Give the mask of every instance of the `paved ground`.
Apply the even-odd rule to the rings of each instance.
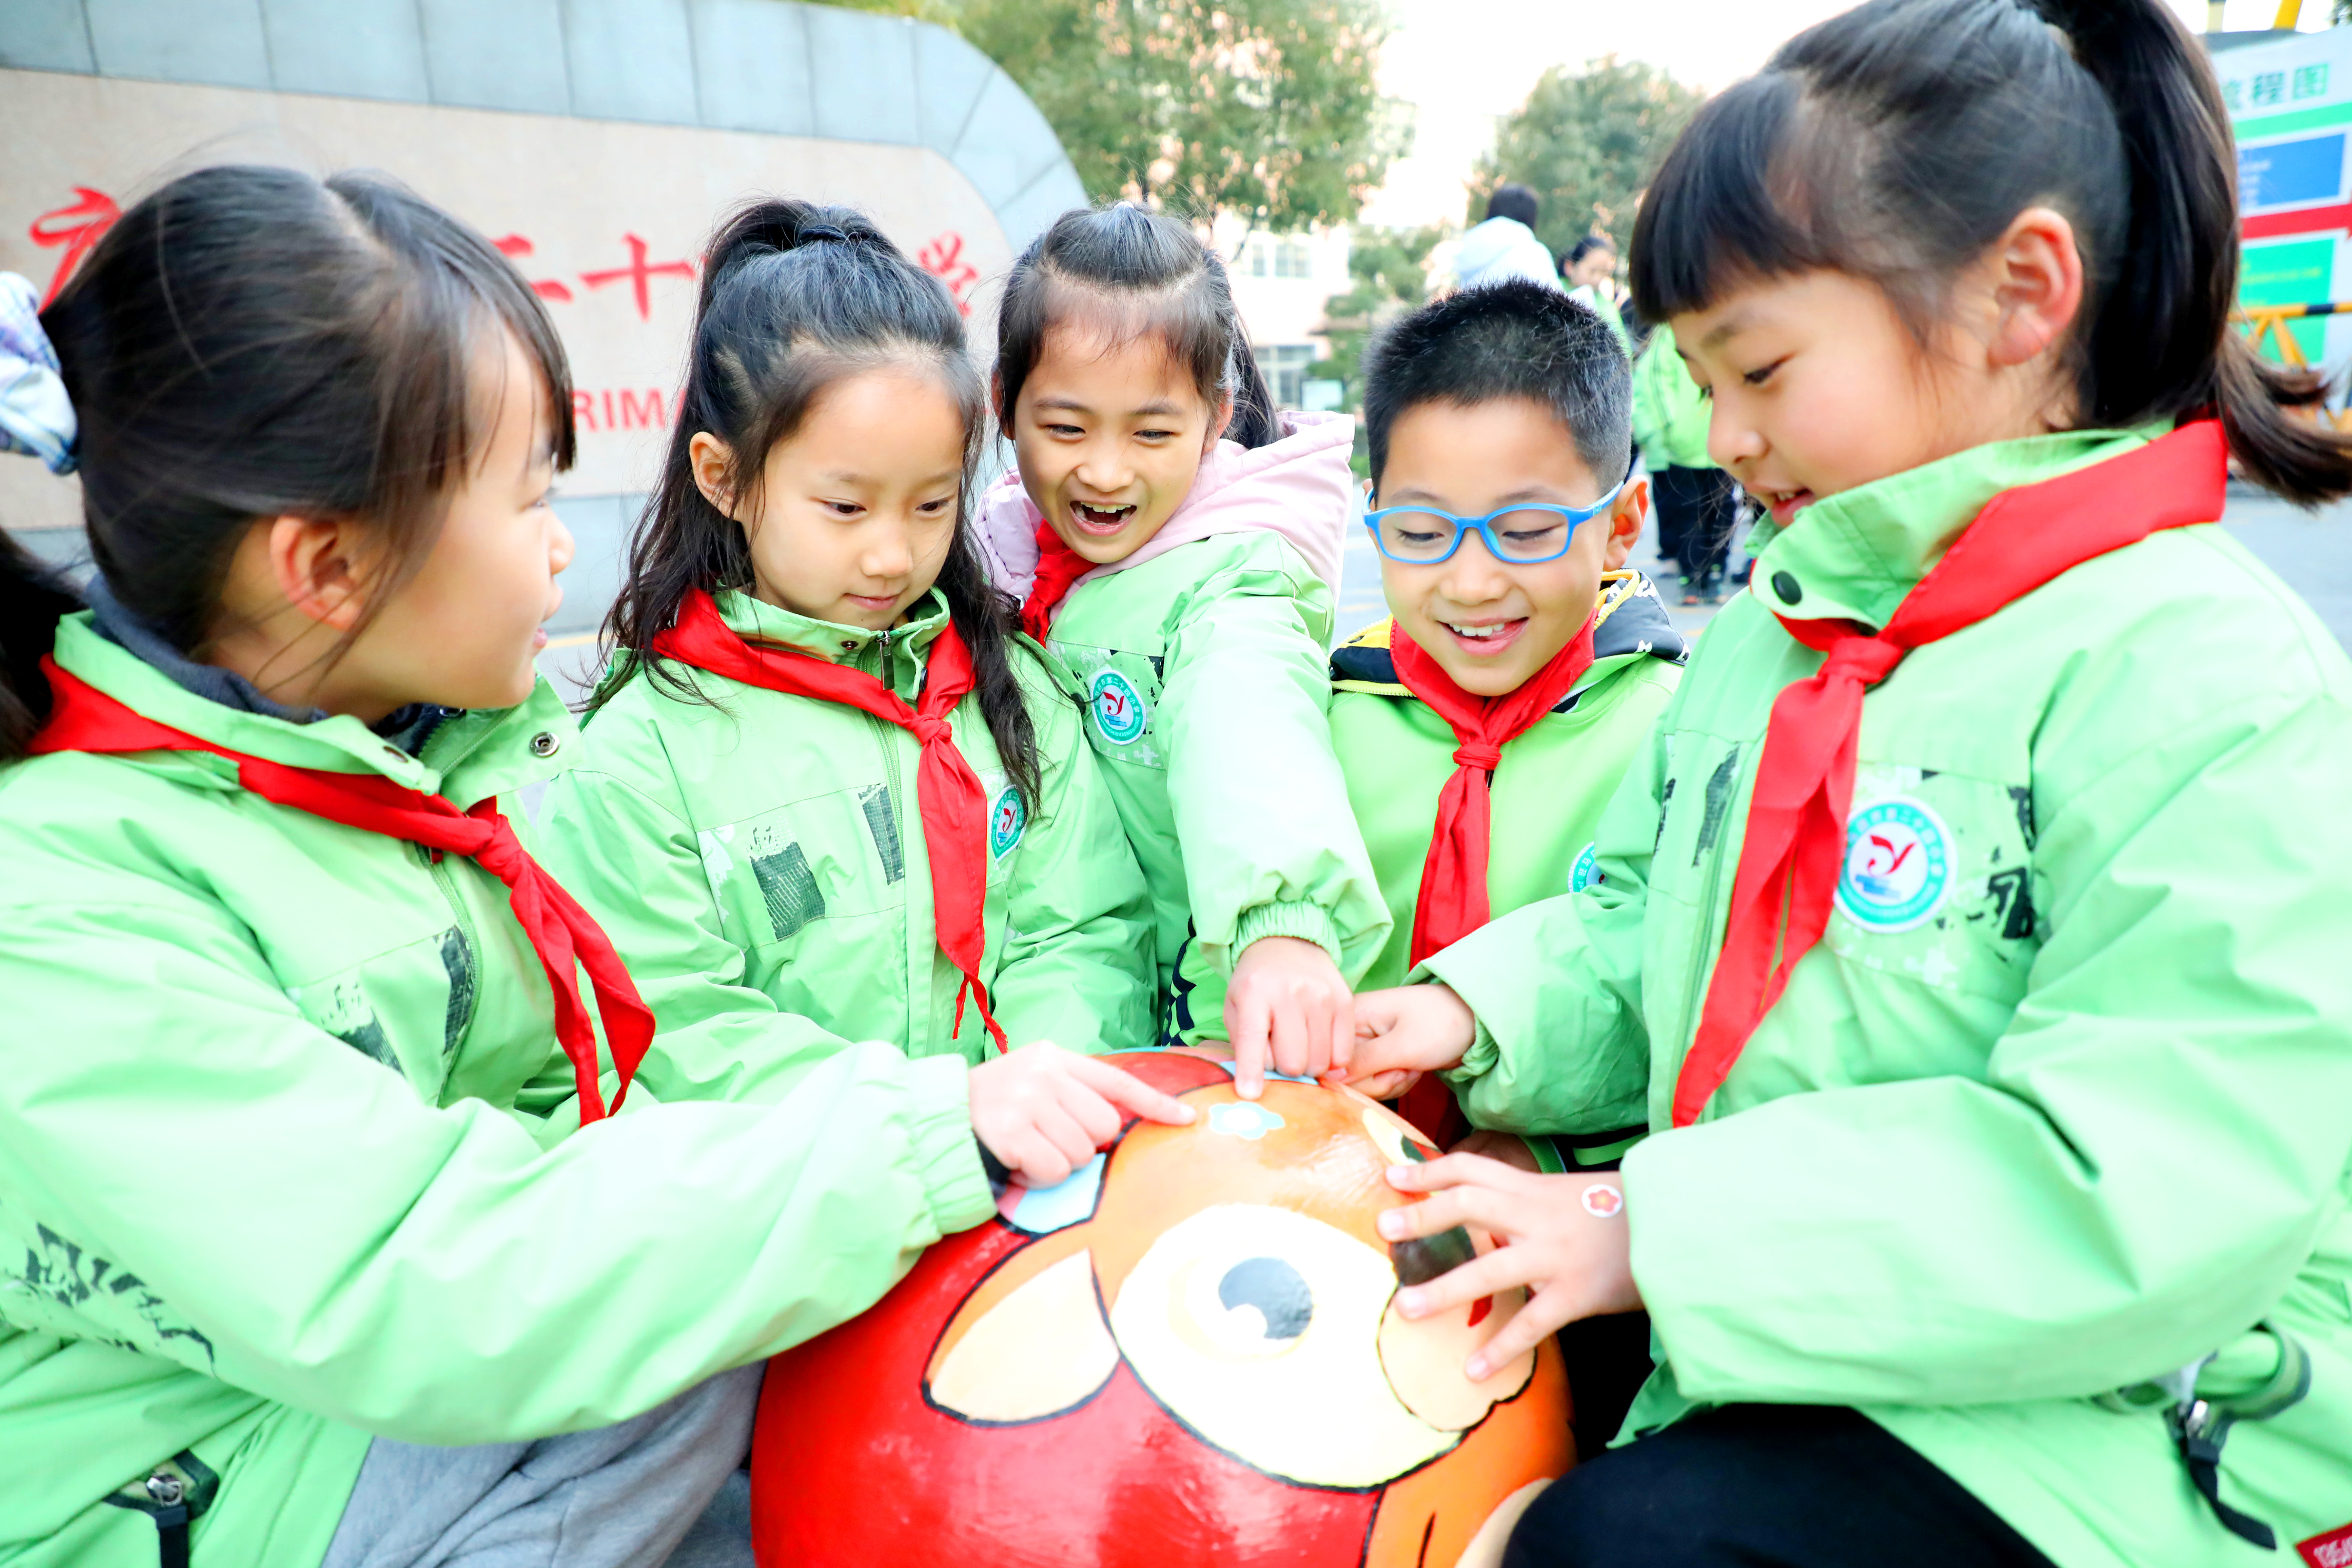
[[[2224,523],[2308,602],[2347,649],[2352,649],[2352,500],[2310,515],[2260,493],[2234,489]],[[551,646],[541,665],[568,696],[581,697],[594,672],[594,633],[617,587],[635,504],[623,497],[560,500],[559,507],[578,541],[575,560],[564,576],[565,604],[550,627]],[[1365,532],[1351,531],[1344,555],[1339,625],[1343,637],[1386,614],[1379,582],[1379,559]],[[46,558],[71,564],[82,556],[79,534],[42,531],[19,535]],[[1715,612],[1712,605],[1688,609],[1670,604],[1670,614],[1686,632],[1700,629]],[[1634,563],[1654,574],[1665,578],[1646,538]]]

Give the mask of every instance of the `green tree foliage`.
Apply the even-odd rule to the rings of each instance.
[[[1477,165],[1467,217],[1473,223],[1484,218],[1486,200],[1497,184],[1514,181],[1536,190],[1542,203],[1538,236],[1558,254],[1593,228],[1620,238],[1630,233],[1636,202],[1671,142],[1702,101],[1702,95],[1645,62],[1619,62],[1613,56],[1589,62],[1580,69],[1555,67],[1543,73],[1524,106],[1499,124],[1495,150]]]
[[[1340,380],[1346,388],[1344,407],[1352,412],[1361,405],[1361,357],[1371,336],[1397,317],[1427,299],[1427,257],[1445,232],[1442,225],[1409,230],[1357,226],[1353,232],[1349,266],[1354,287],[1347,293],[1328,298],[1325,306],[1331,355],[1313,367],[1317,376]]]
[[[951,0],[955,26],[1025,89],[1060,137],[1090,195],[1098,201],[1125,196],[1202,218],[1221,211],[1242,216],[1256,227],[1282,233],[1350,220],[1405,144],[1402,121],[1376,92],[1372,67],[1389,27],[1375,0]]]

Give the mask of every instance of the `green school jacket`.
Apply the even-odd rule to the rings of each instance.
[[[1569,297],[1593,310],[1610,328],[1629,359],[1634,353],[1634,346],[1612,288],[1580,285],[1567,290]]]
[[[920,745],[910,732],[848,706],[694,674],[718,707],[674,695],[641,668],[586,725],[578,763],[551,790],[543,816],[549,864],[614,935],[663,1028],[731,1017],[730,1030],[758,1032],[764,1014],[804,1016],[837,1036],[886,1040],[916,1058],[951,1054],[976,1064],[993,1052],[977,1008],[967,1004],[956,1028],[961,975],[940,948],[917,785]],[[974,695],[952,711],[953,739],[991,799],[982,980],[1012,1046],[1043,1038],[1087,1053],[1148,1047],[1155,1038],[1150,918],[1143,884],[1081,729],[1076,701],[1025,638],[1011,654],[1037,735],[1044,774],[1038,799],[1024,801],[1006,775]],[[736,592],[716,598],[729,626],[883,677],[910,706],[918,696],[927,650],[949,622],[944,600],[934,593],[909,625],[884,635],[807,619]],[[698,1085],[721,1085],[740,1068],[719,1031],[695,1037],[719,1048],[691,1069]]]
[[[1712,405],[1690,374],[1676,349],[1671,328],[1664,323],[1654,329],[1647,346],[1633,368],[1633,435],[1651,470],[1671,466],[1704,469],[1717,467],[1706,452]]]
[[[1971,627],[1915,650],[1865,700],[1849,836],[1880,835],[1905,876],[1842,880],[1836,911],[1695,1127],[1654,1131],[1624,1162],[1633,1265],[1665,1363],[1627,1422],[1635,1433],[1709,1402],[1796,1401],[1855,1405],[1966,1484],[2064,1568],[2213,1568],[2294,1560],[2292,1544],[2352,1521],[2352,666],[2316,618],[2220,527],[2170,529],[2075,568]],[[1768,712],[1780,690],[1822,664],[1771,613],[1880,624],[1991,496],[2137,447],[2145,436],[2080,432],[1988,446],[1817,502],[1760,548],[1754,584],[1717,618],[1600,828],[1598,884],[1497,921],[1425,966],[1471,1002],[1482,1027],[1454,1081],[1481,1122],[1548,1131],[1670,1121],[1673,1090],[1720,943]],[[2226,1533],[2196,1495],[2158,1413],[2122,1414],[2098,1398],[2220,1353],[2196,1386],[2208,1398],[2245,1397],[2284,1364],[2266,1319],[2309,1351],[2308,1397],[2227,1436],[2222,1496],[2279,1531],[2275,1557]]]
[[[1506,746],[1489,784],[1493,828],[1486,881],[1491,917],[1581,885],[1594,874],[1591,849],[1601,814],[1674,689],[1686,649],[1648,580],[1629,572],[1612,574],[1604,584],[1592,666],[1554,710]],[[1455,771],[1454,733],[1444,721],[1397,679],[1389,649],[1392,620],[1381,620],[1342,645],[1330,658],[1331,734],[1352,807],[1393,921],[1387,942],[1360,983],[1364,989],[1399,984],[1404,979],[1423,870],[1433,830],[1439,794]],[[1186,1041],[1223,1038],[1224,977],[1189,957],[1177,983],[1174,1013]]]
[[[681,1035],[662,1036],[620,1115],[579,1130],[570,1063],[553,1041],[550,986],[496,879],[474,865],[263,801],[212,754],[44,755],[0,770],[0,1561],[20,1568],[154,1568],[158,1532],[148,1516],[101,1500],[185,1450],[221,1481],[193,1532],[194,1568],[317,1563],[339,1520],[371,1433],[432,1445],[519,1440],[625,1419],[721,1370],[768,1356],[865,1309],[934,1240],[994,1212],[969,1124],[964,1066],[834,1039],[802,1020],[714,1021],[743,1059],[725,1103],[655,1103]],[[72,616],[58,630],[61,666],[158,722],[285,764],[382,776],[468,805],[549,777],[577,745],[569,717],[544,684],[522,707],[446,721],[413,759],[348,717],[299,726],[199,699]]]
[[[1351,816],[1328,734],[1326,652],[1332,634],[1332,595],[1292,546],[1268,530],[1213,535],[1073,588],[1054,619],[1050,646],[1086,694],[1086,726],[1151,893],[1160,982],[1167,985],[1188,945],[1209,965],[1227,974],[1240,952],[1263,936],[1297,936],[1323,945],[1352,984],[1378,955],[1391,924]]]

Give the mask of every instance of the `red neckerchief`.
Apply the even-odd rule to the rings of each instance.
[[[1485,698],[1464,692],[1431,656],[1391,622],[1390,647],[1393,667],[1401,681],[1449,724],[1456,740],[1455,771],[1441,790],[1431,843],[1424,860],[1409,951],[1409,963],[1414,964],[1486,924],[1490,917],[1487,881],[1491,836],[1490,773],[1499,763],[1501,749],[1551,710],[1593,663],[1598,607],[1580,630],[1530,679],[1503,697]],[[1468,1132],[1468,1125],[1450,1088],[1431,1074],[1398,1100],[1403,1118],[1447,1147]]]
[[[1042,645],[1047,638],[1053,613],[1074,584],[1097,564],[1078,554],[1045,521],[1040,521],[1034,532],[1040,556],[1030,593],[1023,604],[1021,614],[1024,631]]]
[[[1419,889],[1408,960],[1413,965],[1483,927],[1490,919],[1487,883],[1491,830],[1489,783],[1502,748],[1553,710],[1593,662],[1597,609],[1578,633],[1536,673],[1510,693],[1486,699],[1464,692],[1437,662],[1397,626],[1392,629],[1389,647],[1399,680],[1449,723],[1457,743],[1452,758],[1458,766],[1439,795],[1434,827]]]
[[[586,970],[619,1079],[612,1109],[617,1110],[656,1031],[654,1019],[602,928],[525,850],[491,798],[464,812],[446,798],[404,787],[381,775],[294,767],[239,752],[152,721],[44,658],[54,701],[49,718],[28,749],[32,753],[182,751],[208,752],[235,761],[243,787],[265,799],[335,822],[470,858],[510,889],[510,907],[548,975],[554,1001],[556,1037],[574,1068],[583,1126],[604,1117],[595,1037],[579,994],[576,968]]]
[[[851,706],[912,733],[920,744],[917,795],[930,868],[937,944],[964,977],[958,993],[955,1028],[960,1032],[966,993],[973,996],[989,1034],[1001,1050],[1006,1037],[992,1016],[979,970],[985,949],[984,914],[988,806],[981,782],[953,742],[949,715],[975,682],[969,652],[950,619],[928,650],[926,680],[916,708],[911,709],[877,678],[779,644],[750,641],[726,625],[709,594],[695,589],[681,606],[677,626],[653,638],[652,654],[761,689]]]
[[[1790,972],[1824,933],[1842,868],[1865,688],[1885,679],[1908,651],[1975,624],[2086,561],[2137,542],[2159,530],[2217,521],[2223,510],[2227,450],[2218,421],[2189,424],[2137,451],[1995,496],[1875,635],[1852,622],[1780,619],[1791,637],[1829,655],[1818,674],[1783,688],[1773,706],[1754,785],[1724,940],[1696,1036],[1678,1074],[1672,1124],[1690,1125],[1727,1075],[1755,1027],[1782,993]]]

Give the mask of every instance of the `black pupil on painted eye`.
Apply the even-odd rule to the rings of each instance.
[[[1219,1301],[1230,1310],[1253,1306],[1263,1315],[1268,1339],[1281,1341],[1296,1339],[1307,1330],[1312,1315],[1312,1296],[1307,1282],[1297,1268],[1279,1258],[1263,1257],[1245,1259],[1229,1268],[1219,1282]]]

